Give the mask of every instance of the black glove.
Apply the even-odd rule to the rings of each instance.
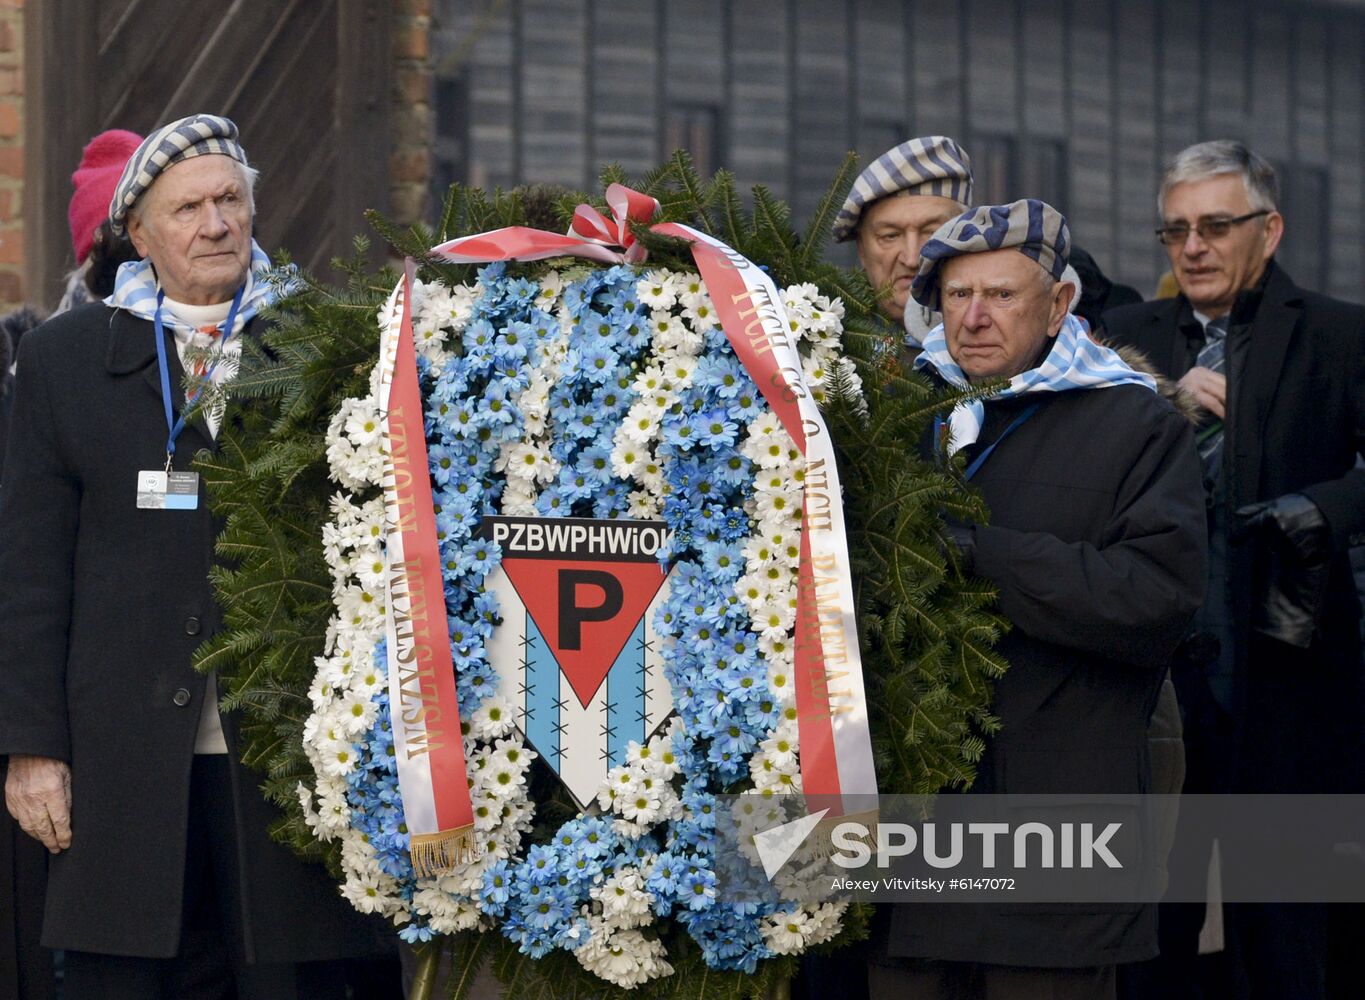
[[[1253,612],[1251,627],[1259,633],[1299,648],[1309,648],[1322,608],[1327,588],[1332,544],[1330,528],[1320,509],[1305,495],[1294,493],[1238,509],[1235,514],[1242,521],[1229,536],[1232,541],[1241,541],[1255,534],[1269,534],[1268,559],[1265,593]]]
[[[1331,531],[1322,512],[1312,500],[1302,494],[1291,493],[1269,501],[1264,501],[1239,508],[1235,513],[1241,522],[1232,533],[1231,540],[1239,541],[1258,531],[1273,528],[1287,541],[1298,556],[1306,565],[1327,561],[1331,551]]]
[[[975,530],[974,526],[950,523],[946,527],[947,533],[958,553],[957,560],[963,574],[971,574],[974,570],[976,547]]]

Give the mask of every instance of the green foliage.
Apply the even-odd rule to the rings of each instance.
[[[393,273],[365,274],[365,241],[357,240],[355,258],[338,263],[349,276],[344,291],[311,284],[271,313],[272,325],[259,343],[244,342],[241,371],[232,384],[236,415],[222,427],[217,453],[202,452],[195,463],[210,493],[213,510],[224,522],[216,547],[224,564],[213,571],[213,582],[224,611],[224,628],[195,653],[196,668],[217,670],[225,690],[225,706],[240,711],[243,761],[264,773],[263,791],[284,813],[271,833],[303,856],[326,859],[336,872],[334,852],[318,843],[305,823],[296,792],[298,781],[313,778],[301,742],[302,727],[311,710],[307,694],[314,672],[314,660],[323,650],[332,604],[331,579],[323,555],[320,532],[334,490],[327,477],[324,436],[331,416],[342,398],[363,393],[376,355],[375,315],[395,279]]]
[[[979,521],[987,514],[956,468],[943,469],[919,456],[933,417],[963,397],[906,371],[894,348],[901,338],[877,312],[875,295],[863,275],[821,260],[829,225],[852,180],[857,161],[850,154],[803,236],[793,229],[789,207],[760,187],[747,210],[729,172],[701,179],[682,151],[634,186],[661,201],[658,221],[680,221],[712,233],[767,269],[778,286],[808,281],[845,302],[845,349],[863,383],[866,404],[855,400],[847,377],[836,381],[827,417],[839,456],[856,587],[857,610],[880,785],[887,792],[925,793],[971,785],[986,737],[999,726],[989,707],[991,682],[1006,668],[992,647],[1003,626],[987,587],[960,574],[941,514]],[[363,394],[378,351],[377,312],[398,276],[390,269],[369,275],[363,260],[368,244],[358,238],[354,258],[336,262],[348,277],[342,290],[312,283],[273,310],[271,327],[258,344],[245,344],[240,373],[231,385],[236,415],[222,428],[219,451],[197,460],[223,528],[216,546],[224,564],[212,578],[224,611],[224,629],[195,654],[200,670],[216,669],[226,688],[226,705],[241,711],[244,759],[263,772],[263,791],[283,812],[272,833],[302,855],[336,864],[335,851],[318,844],[304,821],[296,786],[313,778],[300,741],[316,657],[323,653],[333,603],[320,534],[334,489],[327,476],[325,429],[344,398]],[[432,258],[428,248],[456,236],[511,225],[565,228],[582,195],[546,186],[489,192],[456,185],[446,199],[436,226],[401,229],[371,212],[371,224],[396,251],[418,261],[422,278],[457,283],[473,279],[475,268]],[[448,942],[454,969],[449,996],[465,996],[474,969],[489,961],[509,997],[614,998],[628,995],[588,976],[571,956],[559,952],[532,962],[499,935],[461,935]],[[689,937],[673,929],[667,942],[677,974],[629,993],[632,998],[727,1000],[764,997],[796,967],[793,959],[768,960],[754,976],[709,970]],[[649,266],[692,269],[687,243],[636,226],[633,234],[649,250]],[[558,823],[573,811],[557,782],[544,773],[532,777],[542,824]],[[851,907],[835,947],[866,936],[866,908]],[[607,167],[603,182],[626,181],[620,167]],[[544,263],[514,265],[529,276],[544,270]]]

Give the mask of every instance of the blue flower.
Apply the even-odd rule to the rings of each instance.
[[[714,904],[716,896],[716,882],[714,873],[694,863],[689,865],[681,877],[677,894],[680,902],[692,910],[706,910]]]
[[[727,401],[727,414],[738,423],[746,425],[761,415],[764,409],[761,396],[756,389],[751,386],[742,389],[732,398]]]
[[[414,919],[400,929],[398,934],[401,939],[409,944],[417,944],[431,940],[435,933],[429,924]]]
[[[498,916],[502,915],[510,897],[512,877],[507,861],[500,859],[487,869],[484,874],[482,899],[486,908]]]

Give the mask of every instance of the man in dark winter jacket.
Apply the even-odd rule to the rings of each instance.
[[[982,757],[974,793],[1139,794],[1147,789],[1147,723],[1169,658],[1201,599],[1205,576],[1203,500],[1191,426],[1157,391],[1153,380],[1089,338],[1085,325],[1066,311],[1073,289],[1062,280],[1070,241],[1065,218],[1040,201],[970,211],[941,228],[925,247],[913,291],[917,302],[943,312],[944,323],[928,334],[916,366],[954,387],[1008,378],[996,396],[957,406],[931,446],[966,459],[965,471],[992,511],[989,525],[959,525],[952,530],[963,569],[993,583],[1012,629],[997,647],[1010,668],[996,685],[993,706],[1003,726]],[[869,971],[873,998],[1012,996],[1103,998],[1115,996],[1116,964],[1151,957],[1157,945],[1153,907],[1148,905],[1027,907],[980,904],[893,907],[884,949]]]
[[[143,260],[123,265],[110,299],[71,310],[23,338],[0,508],[0,751],[9,760],[5,803],[22,828],[51,855],[43,944],[66,950],[66,1000],[177,997],[283,998],[346,995],[339,969],[326,961],[373,950],[375,931],[345,906],[323,868],[304,864],[266,836],[273,812],[256,788],[259,778],[235,763],[235,721],[219,713],[216,683],[191,669],[192,651],[220,625],[209,582],[215,526],[190,463],[197,451],[213,446],[225,410],[209,404],[187,424],[175,417],[233,373],[242,338],[255,334],[258,313],[276,294],[263,277],[269,261],[252,239],[254,177],[231,121],[200,114],[166,125],[147,138],[128,162],[110,207],[110,224],[129,235]]]
[[[1365,469],[1355,467],[1365,441],[1365,309],[1299,289],[1273,259],[1286,225],[1278,210],[1278,181],[1270,164],[1238,142],[1218,141],[1194,145],[1175,156],[1162,179],[1159,233],[1181,293],[1177,298],[1116,309],[1104,317],[1110,341],[1135,346],[1198,400],[1206,418],[1199,436],[1211,545],[1207,600],[1172,667],[1185,719],[1188,773],[1185,790],[1195,792],[1361,792],[1363,705],[1358,602],[1346,555],[1352,537],[1365,529]],[[1326,995],[1327,911],[1320,906],[1226,906],[1225,934],[1237,981],[1216,987],[1217,995],[1312,998]],[[1195,983],[1194,961],[1203,907],[1162,909],[1163,996],[1180,996]],[[1172,877],[1182,863],[1203,871],[1209,844],[1196,856],[1172,856]]]

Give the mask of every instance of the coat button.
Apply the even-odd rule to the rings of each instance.
[[[200,618],[192,616],[186,619],[184,627],[186,634],[191,636],[200,634],[202,628]]]
[[[178,707],[185,707],[191,702],[191,692],[187,689],[181,688],[176,690],[172,698],[173,703]]]

